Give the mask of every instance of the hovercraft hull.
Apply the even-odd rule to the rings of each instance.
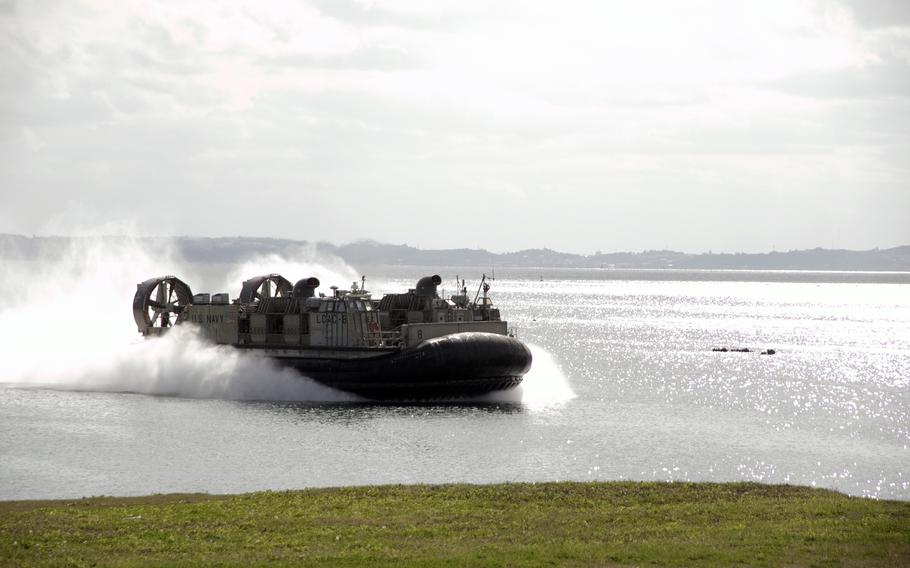
[[[299,356],[276,357],[277,362],[330,387],[375,400],[409,400],[476,395],[517,386],[531,366],[532,358],[530,350],[521,342],[511,337],[485,332],[463,332],[429,339],[411,347],[393,350],[373,357],[340,357],[330,358]]]

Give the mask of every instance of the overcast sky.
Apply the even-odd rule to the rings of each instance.
[[[364,238],[428,248],[478,246],[498,251],[537,247],[582,252],[668,248],[687,251],[762,251],[817,247],[868,248],[910,244],[910,2],[899,0],[626,1],[298,1],[0,0],[0,232],[35,234],[121,233],[218,236],[245,235],[346,242]]]

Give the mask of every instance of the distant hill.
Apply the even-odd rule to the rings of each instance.
[[[302,249],[337,256],[354,265],[475,266],[516,267],[639,268],[793,270],[884,271],[910,271],[910,246],[860,251],[823,249],[795,250],[786,252],[719,254],[690,254],[666,250],[635,252],[619,252],[584,255],[560,252],[548,249],[530,249],[507,253],[494,253],[481,249],[456,249],[424,250],[409,246],[362,241],[341,245],[283,239],[246,237],[175,237],[171,238],[142,238],[138,240],[153,247],[174,250],[190,261],[211,262],[236,262],[258,254],[297,255]],[[106,242],[122,242],[126,237],[28,237],[20,235],[0,234],[0,259],[52,258],[64,256],[71,243],[83,240]]]

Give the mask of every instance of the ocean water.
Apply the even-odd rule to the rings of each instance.
[[[228,349],[209,347],[189,333],[169,341],[137,341],[128,303],[138,277],[129,272],[126,297],[105,308],[103,340],[87,336],[60,346],[24,329],[42,303],[0,306],[0,325],[21,330],[1,337],[9,352],[0,379],[0,500],[201,491],[213,493],[361,484],[581,480],[751,481],[811,485],[869,497],[910,500],[910,274],[707,271],[521,270],[498,269],[491,294],[521,338],[533,346],[535,365],[521,389],[476,399],[430,403],[375,404],[331,390]],[[412,287],[425,268],[374,268],[368,286],[380,292]],[[450,294],[457,274],[477,280],[479,269],[439,268]],[[320,278],[335,277],[342,286],[359,274],[349,268],[331,267]],[[198,280],[218,286],[221,267],[210,267]],[[711,351],[722,346],[754,349],[748,353]]]

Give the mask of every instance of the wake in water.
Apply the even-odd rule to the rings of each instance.
[[[204,279],[170,250],[156,250],[153,255],[137,242],[126,239],[118,240],[72,240],[63,261],[15,261],[5,264],[0,286],[18,293],[0,305],[0,344],[15,347],[5,354],[0,383],[78,391],[127,392],[197,398],[315,402],[337,402],[361,400],[354,395],[337,391],[280,366],[262,356],[207,342],[190,326],[178,326],[162,338],[144,340],[139,337],[129,311],[136,284],[152,276],[175,273],[191,282]],[[358,279],[355,271],[337,258],[317,258],[315,251],[302,249],[295,259],[272,255],[251,259],[233,270],[223,287],[235,294],[243,279],[256,275],[277,272],[293,277],[316,276],[324,282],[341,284]],[[562,403],[574,397],[564,376],[550,354],[538,346],[531,346],[534,362],[521,387],[480,397],[479,402],[508,402],[540,407]]]

